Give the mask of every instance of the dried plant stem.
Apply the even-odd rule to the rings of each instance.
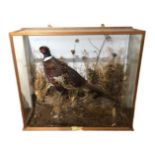
[[[97,67],[100,56],[105,43],[105,40],[103,40],[102,44],[99,50],[96,60],[95,69]]]
[[[103,46],[104,48],[105,40],[107,39],[104,39],[100,48],[96,47],[93,42],[89,39],[88,38],[89,43],[98,51],[98,54],[96,60],[95,69],[97,67],[100,56],[102,52]]]
[[[99,48],[94,45],[90,39],[88,39],[89,43],[98,51],[99,51]]]

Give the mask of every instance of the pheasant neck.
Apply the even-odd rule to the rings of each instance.
[[[49,57],[45,57],[43,61],[47,61],[53,58],[51,57],[53,56],[47,56]]]

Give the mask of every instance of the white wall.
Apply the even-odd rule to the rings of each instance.
[[[14,155],[22,154],[26,155],[31,154],[35,154],[39,155],[46,154],[68,154],[66,155],[75,154],[88,154],[90,155],[95,154],[120,155],[143,154],[154,155],[155,153],[155,103],[154,99],[155,75],[154,67],[155,65],[155,27],[154,16],[155,12],[154,5],[154,0],[92,0],[76,0],[78,1],[70,0],[39,0],[1,0],[0,3],[0,106],[0,154],[5,155],[16,154]],[[136,110],[134,125],[135,131],[133,132],[24,132],[21,130],[22,122],[16,83],[8,35],[9,31],[15,30],[21,27],[36,26],[45,26],[50,23],[54,26],[97,26],[103,23],[112,26],[129,25],[139,28],[145,29],[147,33],[143,57],[143,60],[138,92]]]

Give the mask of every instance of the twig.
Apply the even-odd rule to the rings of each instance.
[[[89,43],[98,51],[98,54],[96,60],[95,69],[97,67],[100,56],[104,46],[106,39],[107,38],[104,39],[100,48],[96,47],[90,39],[88,38]]]
[[[96,60],[95,69],[97,67],[100,56],[105,43],[105,39],[104,39],[102,44],[99,50],[99,52],[97,56]]]
[[[88,39],[89,43],[98,51],[99,51],[99,48],[95,46],[89,38]]]

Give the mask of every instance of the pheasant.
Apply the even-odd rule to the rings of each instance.
[[[103,91],[91,84],[89,84],[87,80],[83,77],[76,71],[65,63],[57,59],[53,56],[52,56],[49,48],[45,46],[41,46],[39,49],[40,51],[43,55],[44,56],[43,61],[44,71],[49,83],[50,83],[54,86],[56,90],[62,93],[65,93],[69,91],[67,90],[71,90],[76,89],[81,87],[86,88],[90,91],[93,92],[94,92],[98,95],[104,95]]]
[[[65,92],[69,89],[75,89],[81,87],[86,84],[86,81],[80,74],[70,67],[65,63],[57,59],[53,56],[51,55],[50,50],[49,48],[45,46],[41,46],[39,49],[40,51],[44,56],[43,62],[44,70],[44,71],[49,83],[52,83],[56,89],[56,90],[64,93]]]

